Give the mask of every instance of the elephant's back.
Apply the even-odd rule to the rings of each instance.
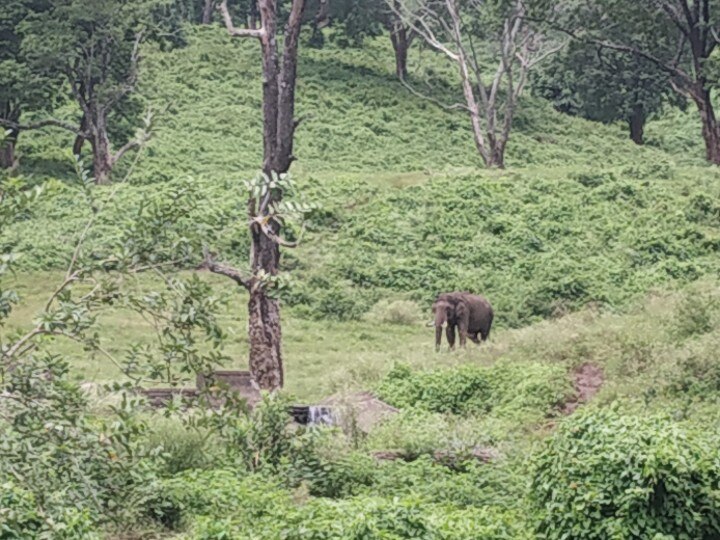
[[[473,330],[480,330],[487,331],[492,323],[494,316],[492,305],[486,298],[480,295],[472,294],[468,294],[466,297],[466,302],[468,303],[471,315],[471,326],[474,326]]]

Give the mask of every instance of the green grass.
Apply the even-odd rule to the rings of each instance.
[[[607,380],[598,399],[657,400],[660,407],[669,400],[677,406],[716,400],[720,393],[720,372],[716,373],[714,352],[720,343],[720,283],[704,280],[680,292],[655,291],[644,301],[634,304],[624,313],[614,313],[590,308],[552,321],[546,321],[517,330],[497,330],[488,343],[478,347],[471,343],[466,350],[434,352],[433,331],[421,322],[430,312],[418,311],[418,323],[409,325],[382,323],[375,320],[336,322],[309,320],[286,311],[283,328],[287,391],[303,401],[311,401],[339,391],[374,388],[397,362],[418,369],[447,368],[467,364],[490,366],[500,361],[504,364],[547,364],[564,366],[567,373],[584,362],[591,362],[603,367]],[[217,276],[205,275],[218,295],[227,295],[227,305],[219,318],[228,335],[225,352],[233,359],[229,367],[244,368],[247,352],[245,294]],[[148,343],[153,339],[151,327],[140,318],[125,310],[113,309],[102,314],[99,320],[101,343],[107,350],[119,357],[134,343]],[[61,280],[59,273],[21,274],[9,282],[21,295],[21,302],[2,331],[6,335],[29,328],[34,317],[42,308],[47,298],[48,284]],[[74,376],[85,381],[108,382],[119,378],[118,368],[102,356],[92,357],[72,343],[57,339],[50,348],[55,352],[68,355],[72,362]],[[139,286],[147,288],[158,287],[155,280],[142,277]]]
[[[433,358],[440,358],[443,363],[453,364],[467,357],[463,354],[434,356],[433,333],[420,324],[415,327],[399,325],[382,326],[374,322],[345,322],[317,321],[285,315],[283,329],[287,391],[304,400],[318,399],[334,392],[349,388],[357,389],[369,382],[377,380],[395,361],[427,366]],[[205,279],[210,279],[218,295],[227,295],[229,301],[220,316],[224,330],[228,333],[226,352],[233,362],[226,367],[241,369],[247,366],[246,304],[248,296],[223,278],[205,274]],[[18,274],[7,283],[20,294],[21,302],[1,332],[6,336],[30,329],[33,320],[46,303],[51,284],[61,283],[62,273]],[[152,327],[140,317],[127,310],[111,308],[100,316],[98,324],[102,347],[120,358],[133,343],[149,344],[154,338]],[[102,355],[91,356],[75,343],[54,338],[51,350],[57,353],[67,355],[73,367],[73,375],[83,381],[110,382],[120,377],[119,371],[114,364]],[[157,280],[143,277],[139,286],[147,288],[157,287]]]

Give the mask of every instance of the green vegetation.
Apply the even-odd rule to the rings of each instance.
[[[582,414],[568,422],[551,438],[545,448],[537,457],[530,493],[538,508],[540,518],[536,531],[544,538],[565,538],[569,531],[573,536],[585,538],[611,538],[630,534],[643,538],[671,537],[710,538],[718,534],[717,509],[717,489],[720,473],[718,466],[716,434],[680,427],[669,418],[626,416],[609,409]]]
[[[317,204],[302,225],[287,225],[282,235],[302,241],[297,249],[283,249],[281,288],[286,387],[248,412],[242,403],[213,408],[152,410],[142,407],[135,386],[192,385],[195,373],[212,367],[243,368],[248,364],[247,292],[226,278],[195,269],[204,243],[241,269],[249,257],[243,181],[253,176],[261,160],[260,75],[256,42],[232,41],[215,25],[183,28],[187,45],[170,50],[146,43],[136,100],[158,112],[152,137],[126,183],[98,187],[67,155],[73,139],[55,131],[24,132],[17,142],[18,176],[0,184],[0,344],[3,350],[38,325],[37,346],[20,366],[3,366],[0,402],[0,538],[375,539],[463,540],[468,539],[594,538],[711,539],[720,535],[720,458],[718,453],[720,386],[720,173],[704,163],[697,119],[670,108],[647,123],[645,147],[628,141],[624,125],[603,125],[561,114],[538,97],[523,97],[508,146],[507,171],[481,170],[466,116],[409,94],[396,79],[389,40],[367,38],[361,48],[340,48],[334,39],[301,54],[298,87],[299,127],[292,170],[301,200]],[[490,343],[437,354],[426,322],[434,295],[452,289],[470,289],[488,296],[498,315]],[[290,423],[287,406],[359,391],[370,391],[400,411],[363,433],[356,425],[304,428]],[[408,65],[423,61],[433,72],[437,99],[457,99],[447,80],[452,74],[413,48]],[[591,403],[577,402],[581,368],[591,364],[601,375]],[[54,111],[64,121],[76,118],[78,111],[66,100]],[[68,278],[68,264],[82,273],[48,302],[54,288]],[[128,174],[131,160],[121,161],[112,177]]]

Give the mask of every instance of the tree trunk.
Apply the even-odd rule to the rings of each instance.
[[[504,158],[504,145],[493,141],[491,143],[491,149],[489,157],[486,163],[488,168],[505,169]]]
[[[77,156],[81,155],[82,149],[86,138],[82,135],[77,134],[73,146],[73,155]],[[87,118],[84,113],[81,119],[80,127],[81,131],[86,132],[88,128],[87,122]]]
[[[279,300],[269,296],[264,287],[258,286],[251,289],[248,305],[248,313],[249,319],[248,328],[250,349],[249,354],[249,367],[254,379],[262,389],[273,390],[284,387],[284,375],[281,346],[282,338]],[[272,275],[276,275],[278,270],[280,255],[278,246],[258,229],[254,228],[251,233],[252,237],[252,256],[257,262],[252,266],[260,268]]]
[[[261,39],[263,72],[263,170],[266,175],[286,173],[294,159],[292,153],[295,126],[294,113],[298,42],[305,0],[293,0],[285,32],[285,39],[281,60],[277,44],[277,5],[275,0],[260,0],[259,7],[261,23],[264,33]],[[263,284],[256,283],[251,289],[248,307],[249,312],[250,370],[261,389],[274,390],[281,388],[284,382],[281,342],[280,302],[269,295]],[[280,258],[279,245],[264,233],[256,223],[251,228],[251,262],[254,277],[261,273],[274,276],[278,273]],[[277,221],[270,219],[268,225],[274,234],[279,234],[280,226]],[[273,189],[270,200],[277,203],[282,197],[282,192]],[[256,201],[250,200],[249,207],[251,218],[255,212]]]
[[[629,119],[630,137],[632,141],[638,145],[644,145],[644,127],[646,119],[642,104],[636,104]]]
[[[257,5],[257,0],[250,0],[249,12],[248,21],[248,29],[256,29],[257,27],[258,10]]]
[[[0,168],[11,170],[16,167],[15,148],[19,134],[19,130],[10,130],[10,133],[6,137],[3,145],[0,149]]]
[[[717,121],[711,99],[710,91],[701,86],[699,89],[692,93],[693,98],[699,111],[702,125],[702,135],[705,142],[706,150],[706,159],[715,165],[720,165],[720,128]]]
[[[95,183],[99,185],[109,184],[111,180],[111,174],[113,162],[107,130],[107,126],[105,118],[99,113],[92,127],[92,136],[91,141],[93,156],[93,171]]]
[[[215,6],[215,0],[205,0],[203,10],[201,23],[205,25],[210,24],[212,21],[213,10]]]
[[[390,32],[390,36],[394,51],[395,59],[396,74],[399,79],[405,79],[407,76],[407,59],[409,43],[407,28],[400,22],[395,22]]]

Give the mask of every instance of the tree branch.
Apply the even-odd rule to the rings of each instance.
[[[139,149],[142,145],[142,141],[136,140],[135,139],[130,141],[121,147],[111,158],[113,165],[119,161],[125,153],[133,149]]]
[[[470,109],[466,106],[461,103],[455,103],[451,105],[445,104],[433,97],[425,94],[417,90],[411,85],[406,81],[404,77],[400,77],[399,79],[401,83],[407,89],[415,96],[429,101],[442,108],[446,110],[463,110],[469,113]]]
[[[89,137],[88,133],[80,129],[74,125],[57,119],[47,119],[40,121],[27,124],[22,124],[0,118],[0,126],[8,127],[8,128],[20,130],[29,130],[38,129],[49,126],[53,126],[62,128],[83,137]]]
[[[256,29],[248,29],[238,28],[234,26],[227,4],[227,0],[223,0],[220,4],[218,8],[220,11],[227,30],[232,37],[248,37],[260,39],[266,34],[264,28]]]
[[[609,49],[627,53],[632,53],[649,61],[654,64],[663,71],[673,76],[679,77],[689,83],[694,79],[686,72],[674,65],[669,64],[661,59],[643,50],[633,46],[616,43],[591,37],[580,36],[575,32],[569,29],[559,26],[553,26],[553,28],[567,35],[571,38],[581,42],[590,43]]]
[[[204,260],[198,267],[198,269],[206,269],[213,273],[226,276],[249,291],[251,288],[252,284],[251,280],[244,277],[240,272],[240,271],[230,266],[218,263],[214,260],[213,255],[207,248],[203,249]]]
[[[144,31],[138,31],[135,35],[135,39],[131,53],[129,73],[125,82],[115,95],[110,98],[105,106],[105,109],[109,109],[116,103],[135,89],[138,77],[138,66],[140,59],[140,45],[142,42],[144,35]]]

